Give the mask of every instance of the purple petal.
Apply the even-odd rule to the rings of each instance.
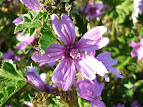
[[[137,43],[133,41],[130,42],[132,43],[129,43],[130,46],[134,48],[139,46],[138,43]]]
[[[91,60],[90,62],[87,58],[83,58],[80,60],[74,60],[75,62],[76,67],[79,72],[86,78],[90,80],[94,80],[96,76],[95,77],[95,73],[96,73],[94,69],[96,67],[92,64]]]
[[[7,53],[4,53],[2,57],[4,61],[5,60],[10,59],[13,55],[14,57],[14,52],[12,50],[8,49]]]
[[[76,35],[75,32],[75,27],[73,23],[70,18],[70,16],[69,18],[66,14],[62,14],[61,17],[62,21],[60,21],[56,14],[52,14],[54,15],[51,15],[52,25],[55,32],[58,36],[60,39],[61,40],[67,45],[71,46],[74,42],[75,40]]]
[[[112,59],[111,54],[110,52],[105,52],[100,54],[95,58],[100,61],[105,65],[111,66],[117,64],[118,60],[116,59]]]
[[[86,53],[90,56],[95,57],[96,51],[89,51]]]
[[[97,96],[101,96],[102,91],[105,85],[104,83],[99,84],[95,78],[94,83],[94,95]]]
[[[48,63],[48,58],[44,55],[42,55],[38,53],[37,53],[33,55],[32,55],[31,59],[34,61],[44,64]]]
[[[78,89],[83,91],[85,92],[86,91],[87,93],[88,91],[90,95],[91,95],[93,91],[94,83],[93,81],[90,81],[86,79],[83,81],[79,82],[78,87]],[[83,90],[83,89],[84,89],[85,90]]]
[[[139,101],[134,101],[131,105],[131,107],[143,107],[137,102]]]
[[[16,48],[22,51],[25,49],[28,44],[23,43],[19,43],[21,44],[18,44]]]
[[[141,39],[139,43],[139,45],[143,47],[143,39]]]
[[[52,77],[52,79],[53,83],[57,83],[61,81],[62,81],[61,84],[64,91],[67,91],[72,85],[74,81],[75,75],[75,67],[73,62],[71,58],[64,58],[58,65],[54,71]]]
[[[84,92],[79,94],[80,97],[85,99],[89,101],[94,101],[94,98],[93,100],[92,95],[87,93],[88,92]]]
[[[69,87],[70,89],[74,81],[76,72],[75,70],[75,66],[73,62],[69,57],[67,60],[67,64],[68,70],[64,76],[64,82],[63,86],[62,86],[64,91],[70,90],[69,89]]]
[[[28,66],[27,69],[26,73],[27,77],[27,79],[33,83],[36,87],[42,90],[46,90],[47,88],[46,89],[46,84],[41,80],[40,76],[37,71],[39,69],[35,67],[35,68]]]
[[[83,51],[87,51],[98,50],[98,49],[103,47],[104,46],[106,45],[104,44],[108,44],[106,43],[110,41],[106,38],[103,38],[102,40],[102,36],[107,30],[107,28],[103,26],[97,26],[99,27],[95,27],[90,30],[86,33],[85,33],[78,43],[76,45],[74,48],[77,49],[79,49]]]
[[[62,58],[62,56],[64,56],[66,49],[65,47],[59,44],[53,44],[51,45],[47,48],[47,49],[45,53],[45,55],[48,59],[48,63],[57,61],[58,60]]]
[[[103,101],[97,101],[93,102],[90,102],[92,107],[106,107],[106,106]]]
[[[52,67],[56,65],[57,61],[53,62],[47,64],[51,67]]]
[[[31,107],[33,104],[32,103],[28,101],[24,101],[25,102],[23,103],[29,107]]]
[[[105,73],[104,75],[105,81],[108,82],[110,81],[110,79]]]
[[[113,73],[118,77],[121,78],[125,78],[121,75],[119,74],[121,74],[120,71],[113,67],[107,66],[106,67],[107,69]]]
[[[137,51],[138,56],[138,60],[139,60],[143,59],[143,46],[140,46]]]
[[[133,57],[137,56],[137,53],[138,49],[133,49],[131,52],[131,56]]]
[[[36,10],[34,11],[39,12],[41,10],[40,3],[39,4],[38,0],[20,0],[24,5],[31,9]]]
[[[34,33],[31,37],[29,32],[27,35],[21,37],[21,32],[18,34],[16,38],[18,39],[16,40],[20,40],[19,41],[29,45],[30,44],[33,42],[35,33],[36,33],[36,29]]]
[[[23,21],[23,17],[22,16],[17,18],[13,21],[14,24],[17,25],[21,22]]]

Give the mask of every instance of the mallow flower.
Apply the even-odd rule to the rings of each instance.
[[[80,97],[87,100],[88,101],[89,101],[92,107],[106,107],[103,101],[100,100],[102,100],[101,95],[103,89],[105,85],[104,83],[100,83],[100,85],[96,79],[93,81],[85,79],[83,82],[79,77],[76,84],[77,84],[77,90],[79,94]]]
[[[19,32],[16,38],[17,38],[18,42],[19,40],[20,42],[17,46],[16,48],[22,51],[26,48],[26,46],[30,44],[34,41],[34,37],[35,33],[34,34],[30,36],[30,33],[26,34],[25,36],[21,36],[21,32]]]
[[[131,107],[143,107],[143,106],[142,106],[137,102],[139,101],[134,101],[131,103]]]
[[[102,9],[106,9],[110,8],[106,5],[104,5],[102,1],[99,1],[95,6],[95,4],[94,0],[90,2],[89,2],[87,6],[84,6],[80,9],[83,13],[83,11],[88,14],[87,17],[87,18],[92,19],[96,17],[100,17],[102,14]]]
[[[37,12],[39,12],[41,9],[40,2],[39,4],[38,0],[20,0],[24,5],[33,10]]]
[[[47,83],[47,86],[43,80],[42,82],[42,78],[41,80],[40,76],[37,71],[39,69],[37,67],[27,66],[27,70],[26,73],[28,81],[31,81],[35,87],[42,91],[44,91],[51,92],[53,88],[49,85]]]
[[[24,101],[24,104],[29,107],[35,106],[31,103],[32,102],[27,101]]]
[[[118,103],[117,106],[115,105],[112,106],[114,107],[125,107],[125,105],[123,104]]]
[[[14,51],[13,51],[9,49],[8,50],[6,53],[4,53],[2,57],[4,61],[5,60],[12,59],[13,61],[20,60],[20,57],[19,56],[14,54]]]
[[[75,27],[70,17],[65,14],[63,14],[61,15],[61,19],[60,21],[56,14],[52,14],[54,15],[51,15],[52,25],[53,29],[59,38],[60,40],[64,42],[64,45],[63,45],[56,43],[49,46],[46,51],[44,55],[36,55],[36,54],[32,56],[32,59],[40,63],[47,63],[56,61],[62,59],[60,63],[57,66],[53,73],[52,78],[53,83],[62,83],[62,87],[64,91],[67,91],[72,85],[73,84],[76,72],[76,69],[86,78],[90,80],[94,80],[96,78],[96,74],[99,74],[100,76],[104,76],[104,74],[108,73],[108,72],[104,65],[96,59],[84,53],[86,51],[91,51],[100,49],[109,43],[109,39],[105,37],[102,37],[103,33],[107,31],[107,28],[103,26],[98,26],[93,28],[83,35],[81,39],[76,43],[75,41],[76,35],[75,31]]]
[[[139,43],[139,45],[137,42],[131,41],[131,43],[129,43],[130,46],[134,48],[131,52],[131,56],[133,57],[138,56],[138,60],[139,60],[143,59],[143,39],[141,39]]]
[[[116,76],[120,78],[125,78],[121,75],[119,74],[121,74],[120,71],[113,67],[112,66],[116,64],[117,64],[118,60],[116,59],[112,59],[111,54],[110,52],[103,52],[105,53],[101,53],[97,55],[96,59],[99,61],[101,61],[106,68],[108,70],[115,74]],[[109,79],[106,74],[104,76],[106,81],[109,81]]]

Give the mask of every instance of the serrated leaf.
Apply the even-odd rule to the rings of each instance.
[[[28,11],[29,18],[32,19],[33,19],[34,16],[32,12],[30,11]]]
[[[15,34],[19,32],[24,30],[25,28],[23,24],[19,24],[15,27],[14,34]]]
[[[41,25],[41,23],[37,21],[33,21],[35,22],[24,22],[20,24],[17,25],[15,29],[14,34],[15,34],[21,31],[25,30],[27,31],[23,31],[29,33],[27,30],[27,29],[31,29],[40,27]],[[25,32],[25,34],[26,34],[26,33]]]
[[[43,13],[41,12],[39,12],[34,16],[33,21],[36,21],[40,19],[41,17],[42,19]]]
[[[23,16],[23,21],[26,22],[31,22],[31,18],[30,20],[27,16]]]
[[[12,64],[14,63],[10,60],[11,61],[3,61],[2,65],[2,69],[0,69],[0,95],[4,95],[1,97],[0,98],[0,105],[4,104],[15,92],[16,94],[16,92],[18,89],[26,84],[26,79],[18,72],[15,64]]]
[[[45,51],[50,45],[56,42],[56,39],[53,35],[51,30],[50,32],[50,29],[43,27],[45,28],[41,28],[40,32],[41,36],[39,42],[40,48]]]

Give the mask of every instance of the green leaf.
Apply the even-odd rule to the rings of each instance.
[[[34,16],[33,21],[38,21],[41,17],[42,19],[43,13],[42,12],[39,12]]]
[[[2,97],[0,97],[0,105],[4,104],[8,99],[20,89],[20,87],[23,87],[26,83],[26,79],[18,72],[15,64],[13,64],[12,60],[8,60],[10,61],[3,61],[2,65],[2,69],[0,69],[0,95],[2,95]]]
[[[31,18],[30,20],[27,16],[23,16],[23,21],[26,22],[31,22]]]
[[[79,29],[79,33],[83,35],[84,34],[87,32],[87,20],[85,23],[83,19],[80,15],[76,14],[73,14],[75,15],[76,25]]]
[[[41,36],[39,42],[40,48],[45,51],[50,45],[56,42],[56,38],[53,36],[52,32],[49,27],[44,27],[42,28],[41,28],[40,32]]]
[[[23,24],[19,24],[15,27],[14,34],[15,34],[19,32],[24,30],[25,28]]]

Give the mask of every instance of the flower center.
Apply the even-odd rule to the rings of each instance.
[[[70,55],[73,59],[77,59],[81,58],[81,53],[78,53],[80,52],[76,49],[71,49],[70,51]]]
[[[15,60],[15,56],[13,55],[8,58],[11,59],[14,61]]]

